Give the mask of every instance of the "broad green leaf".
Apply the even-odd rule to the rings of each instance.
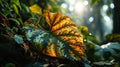
[[[91,0],[90,5],[92,6],[96,4],[99,0]]]

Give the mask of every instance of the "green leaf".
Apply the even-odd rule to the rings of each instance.
[[[29,13],[30,13],[30,11],[29,7],[25,4],[21,3],[21,5],[26,12]]]
[[[12,13],[8,10],[4,10],[3,12],[6,17],[8,15]]]
[[[11,5],[13,6],[13,8],[17,15],[19,15],[19,11],[16,5],[15,4]]]
[[[91,41],[94,42],[96,41],[96,37],[92,35],[89,35],[85,36],[86,39]]]
[[[99,0],[91,0],[90,5],[91,6],[95,5]]]
[[[89,31],[88,27],[84,26],[79,26],[78,28],[80,32],[84,35],[89,35]]]
[[[56,12],[60,11],[60,7],[56,4],[57,3],[51,0],[49,2],[49,3],[52,8],[51,10],[52,12]]]
[[[18,18],[19,23],[22,24],[23,24],[23,22],[21,18]]]
[[[11,2],[15,3],[20,9],[21,10],[22,9],[20,4],[19,0],[11,0]]]
[[[7,19],[13,21],[17,24],[20,25],[20,22],[15,18],[9,18]]]

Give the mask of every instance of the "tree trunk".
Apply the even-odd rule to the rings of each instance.
[[[120,26],[120,0],[113,0],[115,8],[114,6],[114,8],[113,21],[113,33],[120,33],[120,28],[119,30]]]

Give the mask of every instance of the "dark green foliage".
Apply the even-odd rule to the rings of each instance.
[[[15,64],[12,63],[8,63],[4,66],[7,67],[16,67]]]
[[[110,34],[106,36],[106,39],[108,43],[106,44],[102,44],[101,46],[97,44],[96,43],[96,39],[92,37],[94,35],[90,35],[90,33],[87,27],[85,26],[80,26],[79,29],[82,33],[84,36],[85,43],[84,41],[84,43],[86,47],[86,53],[87,57],[89,60],[90,62],[91,60],[91,66],[96,67],[96,66],[99,67],[104,67],[102,66],[107,67],[119,67],[119,63],[120,57],[119,58],[120,52],[120,44],[117,42],[120,42],[120,34]]]
[[[81,33],[83,34],[84,40],[85,41],[91,41],[95,43],[97,42],[97,40],[95,36],[93,35],[91,34],[93,33],[90,33],[88,28],[85,26],[79,26],[78,28]]]
[[[120,44],[120,34],[108,34],[106,37],[107,40],[111,42],[119,42]]]

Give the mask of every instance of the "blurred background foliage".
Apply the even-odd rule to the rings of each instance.
[[[7,42],[11,44],[17,44],[12,40],[15,34],[22,35],[24,35],[22,28],[23,25],[28,23],[23,23],[27,20],[31,22],[35,22],[44,21],[44,19],[42,19],[38,20],[41,15],[42,17],[43,10],[48,10],[54,13],[57,12],[62,12],[62,14],[69,16],[76,24],[77,25],[79,30],[83,35],[84,39],[84,43],[86,47],[86,54],[88,61],[89,59],[89,64],[93,67],[119,67],[120,65],[120,35],[119,33],[113,34],[114,33],[113,30],[114,26],[112,25],[115,23],[113,17],[114,12],[113,11],[115,7],[115,4],[113,0],[0,0],[0,41],[0,45],[2,44],[6,44],[4,45],[7,46],[13,49],[3,48],[4,47],[0,46],[3,49],[0,49],[0,52],[4,49],[12,52],[11,54],[16,56],[11,56],[13,57],[18,56],[16,52],[15,54],[14,51],[23,51],[23,49],[21,50],[15,50],[12,48],[17,48],[15,46],[13,47],[7,44]],[[3,64],[1,64],[1,66],[10,67],[17,67],[17,65],[16,60],[11,60],[11,58],[3,59],[5,58],[0,58],[0,62],[3,62]],[[39,62],[33,62],[33,60],[32,59],[32,63],[24,63],[27,64],[26,67],[30,67],[43,66],[43,63]],[[37,57],[29,57],[24,54],[25,57],[21,56],[23,53],[19,53],[19,54],[23,60],[24,59],[27,59],[24,61],[35,58]],[[23,46],[25,47],[24,50],[30,49],[27,47],[29,46]],[[30,54],[31,56],[35,55],[33,51],[32,54],[30,50]],[[57,61],[51,61],[56,64],[59,62]],[[21,44],[22,39],[21,38],[17,38],[21,40],[19,41]],[[75,62],[71,62],[72,64],[77,65]],[[43,23],[41,23],[44,28],[45,24]],[[46,66],[49,66],[49,64],[46,64]],[[70,65],[66,65],[64,66],[68,66]],[[61,64],[59,67],[62,66]]]
[[[63,1],[63,2],[62,4],[60,0],[58,1],[58,4],[62,5],[61,6],[62,9],[61,10],[63,13],[64,14],[69,16],[75,21],[78,26],[83,25],[87,26],[88,27],[90,32],[94,35],[95,35],[97,39],[99,42],[100,43],[104,41],[105,39],[104,37],[108,34],[112,33],[113,25],[112,26],[113,22],[113,19],[112,21],[113,15],[113,11],[114,5],[112,0],[107,0],[103,1],[99,0],[74,0],[76,1],[67,0]],[[60,1],[60,3],[59,2]]]

